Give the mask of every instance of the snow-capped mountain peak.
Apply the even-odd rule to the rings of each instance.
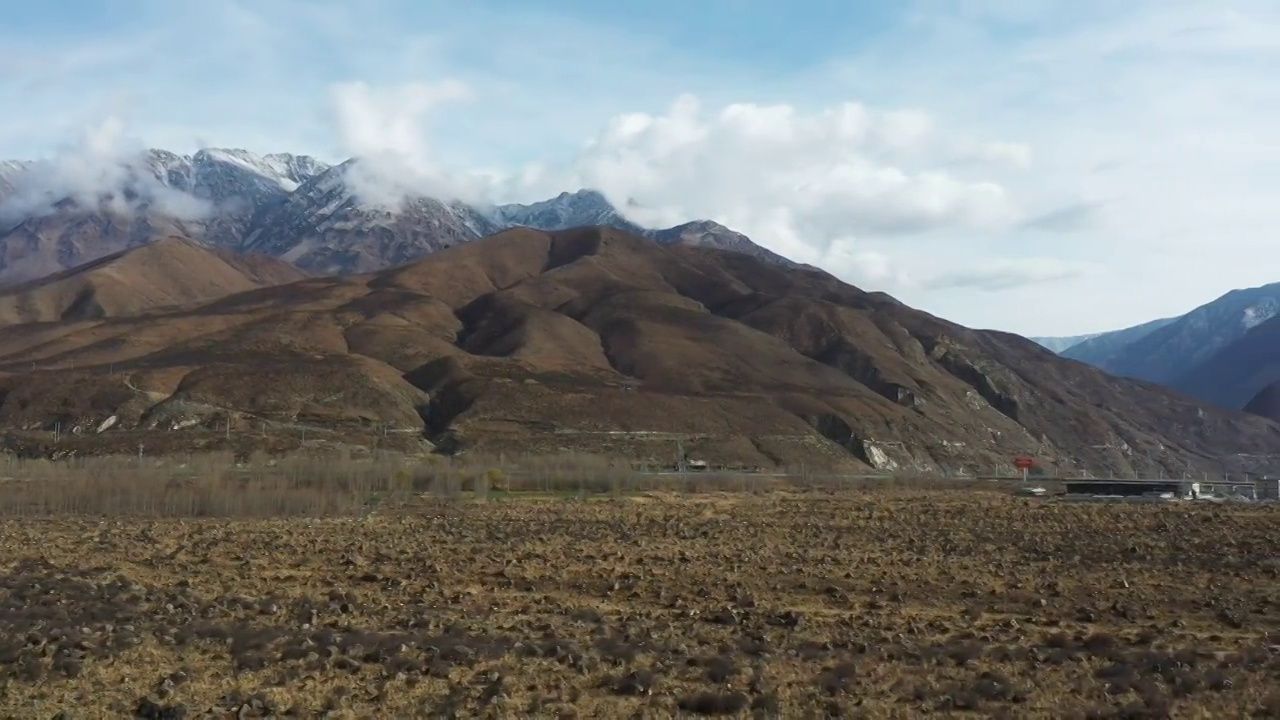
[[[195,171],[196,184],[201,184],[201,180],[230,168],[236,172],[250,174],[262,182],[274,184],[279,190],[288,193],[293,192],[301,184],[312,177],[328,169],[328,165],[308,156],[296,156],[289,154],[273,154],[262,156],[240,149],[206,148],[195,153],[189,161]],[[217,183],[206,179],[203,184],[213,185]]]
[[[404,198],[392,206],[372,202],[355,191],[360,179],[351,175],[362,168],[358,160],[349,160],[309,178],[280,202],[261,207],[241,242],[239,249],[272,255],[316,273],[331,274],[369,271],[402,264],[418,257],[492,233],[500,229],[477,210],[461,202],[446,203],[430,197]]]
[[[635,232],[643,232],[642,228],[624,217],[607,199],[601,192],[591,189],[582,189],[575,192],[563,192],[553,198],[529,204],[505,204],[491,209],[488,215],[495,224],[505,227],[521,225],[549,230],[557,230],[590,225],[603,225],[617,227]]]
[[[159,149],[124,156],[109,153],[85,157],[62,157],[30,163],[0,162],[0,284],[36,277],[151,241],[161,233],[179,234],[210,246],[271,255],[318,274],[364,272],[402,264],[426,254],[518,225],[553,231],[584,226],[611,226],[670,245],[701,245],[744,252],[785,264],[789,263],[739,234],[710,221],[697,221],[666,230],[644,228],[626,218],[599,190],[587,189],[561,193],[544,201],[479,208],[463,202],[410,194],[356,158],[331,166],[308,156],[283,153],[260,155],[242,149],[209,147],[187,156]],[[8,261],[5,250],[8,242],[21,243],[27,260]]]
[[[245,172],[252,173],[263,179],[274,183],[286,192],[291,192],[297,188],[300,183],[288,176],[288,169],[282,164],[272,163],[264,158],[242,150],[210,148],[200,150],[192,156],[191,162],[198,172],[212,164],[220,163],[233,166]]]
[[[279,198],[295,190],[301,182],[327,166],[307,156],[278,155],[265,157],[240,149],[204,148],[189,156],[158,149],[132,155],[107,155],[91,157],[61,157],[30,162],[9,161],[0,164],[0,199],[14,199],[24,214],[39,215],[71,202],[85,211],[91,211],[103,203],[109,203],[115,213],[130,207],[140,213],[159,196],[177,193],[192,200],[191,207],[209,203],[225,205],[242,212],[266,200]]]
[[[263,161],[279,174],[299,184],[329,168],[328,164],[306,155],[295,155],[287,153],[274,153],[263,156]]]

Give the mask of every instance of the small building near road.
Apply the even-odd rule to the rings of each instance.
[[[1186,500],[1219,502],[1228,501],[1254,501],[1280,498],[1280,484],[1269,480],[1220,481],[1198,481],[1186,479],[1080,479],[1064,481],[1066,499],[1096,501],[1121,500],[1151,502]]]
[[[1195,481],[1170,479],[1165,480],[1081,479],[1064,483],[1066,497],[1070,499],[1154,501],[1169,501],[1183,499],[1198,499],[1201,495],[1200,483]]]

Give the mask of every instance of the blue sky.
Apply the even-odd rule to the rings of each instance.
[[[126,0],[119,2],[10,3],[0,38],[0,158],[38,158],[89,152],[116,155],[149,145],[186,153],[206,145],[314,154],[331,161],[358,154],[383,158],[388,188],[430,190],[484,200],[532,200],[586,184],[645,204],[649,223],[710,216],[747,233],[764,245],[958,322],[1031,334],[1072,334],[1128,325],[1189,309],[1232,288],[1279,281],[1280,145],[1273,121],[1280,111],[1280,6],[1271,1],[932,0],[769,3],[746,0],[623,2],[481,0],[474,2],[231,0],[214,3]]]

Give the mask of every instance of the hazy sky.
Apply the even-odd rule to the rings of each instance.
[[[205,145],[312,154],[332,162],[355,154],[376,159],[390,189],[454,194],[471,200],[530,201],[587,185],[649,208],[637,221],[662,225],[705,216],[745,232],[762,245],[960,323],[1032,334],[1071,334],[1115,328],[1185,311],[1230,289],[1280,280],[1280,4],[1272,0],[949,0],[764,2],[760,0],[362,2],[122,0],[8,4],[0,39],[0,158],[40,158],[151,145],[185,153]]]

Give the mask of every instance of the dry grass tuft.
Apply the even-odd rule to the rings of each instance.
[[[243,459],[232,453],[208,453],[156,459],[132,456],[89,457],[60,460],[1,458],[0,467],[0,516],[63,516],[241,518],[357,516],[423,499],[486,501],[521,495],[617,497],[665,493],[709,494],[798,490],[835,492],[945,488],[958,492],[993,487],[991,483],[922,479],[845,479],[807,475],[764,475],[706,472],[681,475],[641,473],[626,464],[585,455],[553,457],[415,457],[385,450],[360,458],[343,451],[321,455],[274,458],[260,453]]]

